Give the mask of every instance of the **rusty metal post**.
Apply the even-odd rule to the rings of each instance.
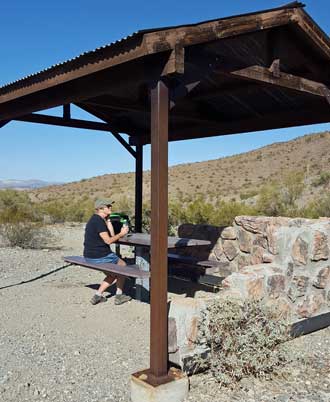
[[[143,183],[143,145],[137,145],[136,148],[135,171],[135,232],[140,233],[142,232],[142,205]]]
[[[168,372],[168,331],[167,327],[168,323],[167,310],[167,240],[168,224],[168,123],[169,99],[168,88],[164,82],[158,81],[156,85],[151,90],[151,282],[150,303],[151,307],[150,328],[150,374],[157,379],[166,376]]]

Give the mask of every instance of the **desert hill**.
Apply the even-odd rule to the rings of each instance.
[[[304,172],[306,187],[304,196],[306,200],[324,190],[324,188],[310,185],[323,174],[330,174],[330,131],[302,136],[287,142],[275,143],[256,150],[228,157],[201,162],[184,164],[174,166],[169,169],[169,198],[173,200],[184,197],[192,199],[198,194],[207,194],[207,199],[238,200],[245,199],[257,193],[261,187],[272,181],[280,181],[291,172]],[[31,198],[35,201],[41,201],[72,198],[77,199],[104,197],[111,197],[118,201],[131,203],[134,199],[134,173],[123,173],[119,174],[108,174],[66,184],[40,188],[30,192]],[[150,197],[150,171],[145,171],[144,176],[144,200],[148,201]]]

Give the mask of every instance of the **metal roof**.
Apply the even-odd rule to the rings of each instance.
[[[127,36],[105,45],[101,46],[89,51],[84,52],[77,56],[62,62],[53,65],[49,67],[6,84],[0,87],[0,95],[15,89],[19,85],[28,85],[29,80],[42,75],[46,73],[53,73],[51,72],[62,74],[63,72],[63,68],[68,69],[73,68],[71,69],[78,68],[79,63],[83,64],[91,57],[102,58],[102,54],[105,51],[111,50],[128,42],[140,38],[146,34],[174,29],[188,27],[193,27],[207,23],[217,21],[224,21],[232,18],[243,17],[252,15],[256,15],[273,11],[286,9],[301,8],[305,7],[305,4],[295,1],[279,7],[257,11],[256,12],[248,13],[202,21],[196,23],[154,28],[139,30]]]
[[[34,114],[39,111],[62,105],[73,104],[104,121],[105,125],[92,128],[129,134],[133,143],[150,143],[150,85],[164,76],[171,90],[171,110],[169,124],[169,140],[180,140],[326,122],[330,121],[329,105],[330,99],[330,39],[302,7],[302,3],[294,2],[282,7],[190,24],[142,30],[113,43],[96,49],[0,88],[0,127],[12,119],[81,128],[91,128],[92,122],[80,122],[64,115],[63,119]]]

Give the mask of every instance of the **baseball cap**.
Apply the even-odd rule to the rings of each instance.
[[[95,208],[97,209],[101,208],[105,206],[111,205],[115,202],[109,199],[97,199],[94,204]]]

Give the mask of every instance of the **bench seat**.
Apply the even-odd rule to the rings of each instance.
[[[201,272],[205,274],[212,274],[216,273],[224,276],[228,276],[231,272],[224,264],[217,261],[211,260],[201,260],[195,257],[177,254],[172,253],[168,253],[168,263],[174,263],[193,266],[201,268]]]
[[[117,264],[108,263],[104,263],[94,264],[86,261],[84,257],[80,256],[68,256],[64,257],[64,261],[70,263],[74,265],[78,265],[84,267],[101,271],[105,273],[114,274],[135,278],[150,278],[150,272],[141,270],[137,265],[133,265],[121,266]]]
[[[189,279],[202,285],[212,286],[215,289],[219,289],[225,276],[231,275],[231,272],[226,265],[220,262],[212,260],[201,260],[195,257],[171,253],[168,253],[168,260],[169,266],[168,268],[169,276],[177,278]]]

